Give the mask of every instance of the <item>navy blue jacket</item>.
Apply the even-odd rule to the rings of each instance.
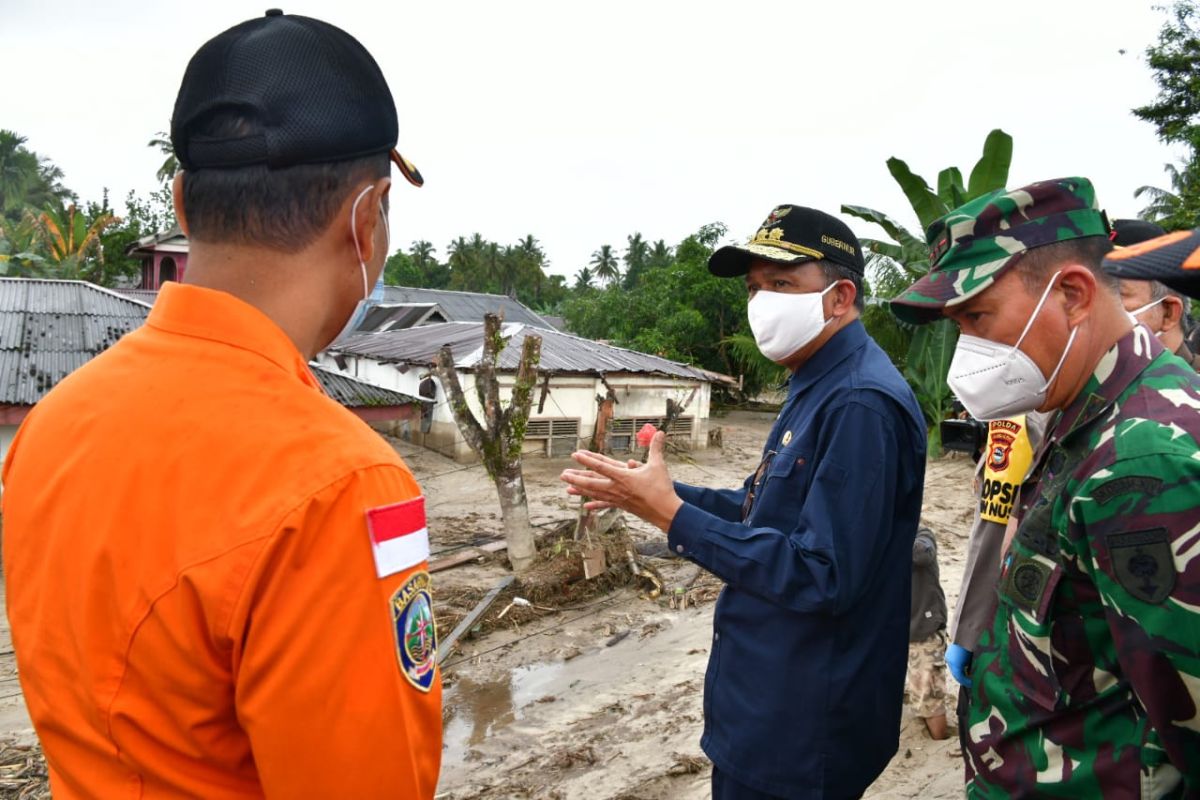
[[[743,785],[788,798],[856,798],[872,783],[897,750],[908,646],[912,551],[920,515],[926,451],[925,423],[912,391],[858,321],[839,332],[791,376],[788,397],[764,448],[763,466],[737,490],[712,490],[676,484],[684,503],[667,533],[671,547],[727,582],[715,609],[713,639],[705,682],[703,749],[717,767]],[[755,495],[744,523],[742,511],[749,491]]]

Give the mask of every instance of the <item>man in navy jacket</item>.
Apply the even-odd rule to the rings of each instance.
[[[583,469],[563,472],[570,493],[592,497],[591,507],[618,506],[666,530],[671,549],[717,575],[727,583],[714,612],[714,632],[705,684],[703,749],[713,762],[713,798],[853,798],[861,795],[897,751],[908,645],[912,547],[920,515],[926,448],[925,422],[911,390],[861,324],[863,259],[859,242],[844,224],[825,213],[798,206],[778,206],[747,244],[718,249],[708,266],[718,276],[745,276],[750,297],[748,316],[761,351],[791,370],[787,399],[767,440],[760,466],[739,489],[714,490],[672,483],[662,458],[663,433],[656,434],[647,464],[622,463],[590,452],[575,454]]]

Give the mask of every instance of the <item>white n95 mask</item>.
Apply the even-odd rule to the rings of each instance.
[[[948,384],[968,412],[977,419],[988,421],[1010,417],[1036,410],[1044,403],[1048,389],[1054,382],[1073,344],[1078,328],[1072,329],[1063,353],[1049,378],[1045,377],[1035,362],[1019,348],[1044,304],[1059,274],[1055,272],[1016,343],[1011,346],[968,335],[959,337],[948,375]]]
[[[749,322],[757,344],[761,352],[772,361],[781,361],[797,351],[815,339],[830,321],[824,318],[822,297],[837,284],[833,283],[821,292],[791,293],[760,291],[750,300],[747,309]]]

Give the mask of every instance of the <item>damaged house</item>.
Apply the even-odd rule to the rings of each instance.
[[[669,400],[683,407],[668,433],[675,444],[689,448],[706,447],[711,389],[715,382],[736,383],[732,379],[669,360],[585,339],[550,328],[506,321],[501,331],[506,343],[499,360],[501,398],[509,398],[525,336],[542,336],[539,380],[525,437],[525,452],[563,457],[591,439],[598,418],[598,400],[611,390],[615,397],[612,420],[608,423],[609,445],[616,453],[635,448],[634,434],[644,423],[662,425]],[[483,418],[474,387],[474,371],[482,355],[483,322],[448,322],[353,336],[335,344],[317,359],[323,367],[407,394],[419,396],[425,402],[420,425],[401,425],[396,433],[462,462],[476,457],[459,432],[442,387],[431,372],[441,346],[450,344],[465,394],[477,418]]]

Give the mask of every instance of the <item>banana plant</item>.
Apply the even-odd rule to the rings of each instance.
[[[1013,138],[999,128],[988,133],[981,156],[964,184],[962,173],[957,167],[949,167],[938,172],[935,191],[927,181],[912,171],[904,160],[894,157],[887,160],[887,168],[906,196],[923,232],[936,220],[961,205],[1005,186],[1012,160]],[[893,318],[889,322],[908,338],[908,352],[904,367],[905,376],[915,393],[930,426],[929,452],[932,457],[941,452],[939,423],[949,416],[953,399],[946,380],[958,333],[949,321],[944,320],[925,326],[910,326]],[[910,284],[929,272],[929,248],[924,237],[915,235],[891,217],[877,210],[855,205],[842,205],[842,212],[879,226],[891,239],[861,239],[868,258],[868,270],[876,301],[885,303],[903,288],[895,277],[902,274]]]
[[[56,277],[71,279],[94,279],[101,277],[92,273],[103,269],[103,251],[100,236],[106,228],[121,221],[110,213],[103,213],[93,219],[89,219],[73,203],[64,208],[48,206],[40,213],[27,212],[38,248],[50,265],[49,272]]]

